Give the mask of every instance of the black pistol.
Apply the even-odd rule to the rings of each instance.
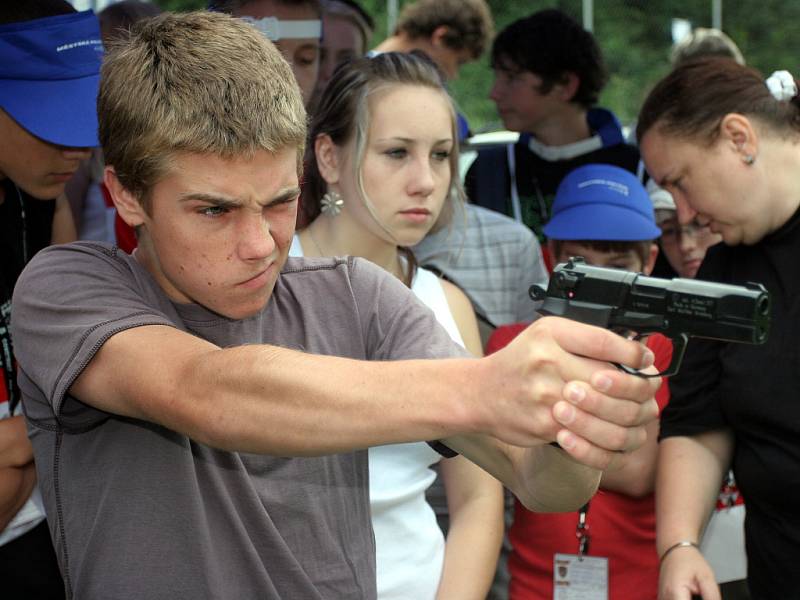
[[[669,368],[657,376],[669,376],[678,372],[689,337],[707,338],[731,342],[761,344],[766,341],[769,329],[770,303],[769,294],[763,285],[755,283],[740,286],[680,278],[667,280],[621,270],[589,266],[581,257],[573,257],[568,262],[557,265],[552,274],[546,291],[539,286],[531,286],[529,293],[533,300],[544,301],[539,311],[543,314],[563,317],[613,330],[624,335],[634,332],[637,339],[651,333],[661,333],[673,341],[673,354]],[[627,372],[647,377],[657,375],[645,375],[621,366]]]

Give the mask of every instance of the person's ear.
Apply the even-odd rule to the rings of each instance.
[[[649,276],[652,272],[655,266],[655,263],[658,255],[659,249],[657,244],[654,241],[650,246],[650,247],[646,262],[643,266],[642,271],[645,275]]]
[[[143,207],[136,196],[127,189],[120,181],[117,176],[113,166],[105,166],[104,171],[103,182],[107,189],[116,208],[117,212],[124,222],[131,227],[135,228],[143,224],[147,217]]]
[[[327,184],[334,184],[338,183],[341,177],[341,161],[340,150],[328,134],[319,134],[314,142],[314,154],[318,169],[320,174]]]
[[[737,113],[728,113],[722,120],[719,126],[721,139],[734,151],[739,154],[742,160],[748,165],[753,163],[758,155],[759,147],[759,137],[752,121],[744,115]]]
[[[561,78],[554,88],[557,91],[559,99],[565,102],[571,102],[575,96],[579,88],[581,82],[579,76],[572,72],[568,71],[563,74]]]
[[[430,42],[433,47],[449,47],[447,43],[447,38],[451,32],[450,28],[445,25],[440,25],[434,29],[430,37]]]

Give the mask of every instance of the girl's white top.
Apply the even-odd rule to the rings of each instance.
[[[406,443],[369,448],[370,501],[377,556],[377,587],[379,600],[399,600],[413,598],[417,600],[434,599],[441,576],[444,558],[444,539],[433,510],[425,499],[425,490],[435,481],[436,474],[430,467],[442,458],[425,443]],[[434,273],[418,267],[411,288],[416,296],[434,313],[438,321],[456,342],[463,346],[463,341],[449,307],[441,281]],[[290,256],[304,256],[299,238],[295,235],[290,251]]]

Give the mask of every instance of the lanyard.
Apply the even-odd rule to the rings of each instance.
[[[587,518],[589,507],[588,501],[578,512],[578,521],[576,527],[576,537],[578,541],[578,555],[582,557],[588,554],[589,550],[590,535],[588,531]]]
[[[516,171],[515,144],[507,144],[507,162],[509,170],[512,217],[518,222],[523,223],[522,208],[517,184]],[[539,207],[541,223],[545,223],[548,218],[548,209],[537,177],[534,174],[531,178]]]
[[[2,364],[8,400],[9,416],[13,415],[16,407],[20,400],[20,392],[17,382],[13,345],[10,333],[10,303],[8,307],[0,307],[0,360]],[[27,225],[24,202],[19,188],[14,184],[19,204],[21,223],[21,233],[23,265],[28,263]],[[4,290],[9,301],[11,297],[10,290]],[[4,286],[8,282],[2,281],[0,286]],[[7,313],[2,309],[8,308]]]
[[[516,171],[515,148],[514,144],[508,144],[506,148],[507,152],[507,157],[510,179],[510,188],[513,218],[518,222],[523,223],[521,205],[516,180]]]
[[[8,320],[0,307],[0,363],[2,363],[2,371],[4,376],[8,401],[9,416],[12,416],[19,400],[19,391],[16,379],[15,364]]]
[[[14,185],[19,203],[22,230],[21,234],[23,261],[23,265],[26,265],[29,259],[28,254],[28,247],[27,232],[26,219],[25,204],[20,189],[15,183]]]

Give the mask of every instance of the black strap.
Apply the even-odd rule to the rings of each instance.
[[[17,405],[20,400],[20,391],[17,383],[13,347],[10,333],[8,320],[0,308],[0,363],[2,363],[2,367],[8,400],[9,415],[13,415]]]
[[[587,523],[587,517],[589,509],[589,504],[588,502],[578,510],[578,522],[576,526],[576,537],[578,541],[578,555],[581,557],[589,554],[589,548],[590,536],[588,531],[589,527]]]
[[[432,449],[441,455],[445,458],[451,458],[455,457],[459,455],[458,453],[439,441],[429,441],[428,444]]]
[[[13,415],[21,397],[16,375],[16,367],[10,329],[10,302],[12,295],[13,283],[6,280],[6,272],[0,272],[0,362],[2,366],[8,400],[9,415]],[[5,187],[4,202],[18,202],[21,228],[22,260],[24,266],[28,259],[27,221],[24,202],[19,188],[13,183],[16,194],[9,194],[10,187]],[[13,261],[13,254],[6,259]],[[3,309],[7,301],[6,313]]]

